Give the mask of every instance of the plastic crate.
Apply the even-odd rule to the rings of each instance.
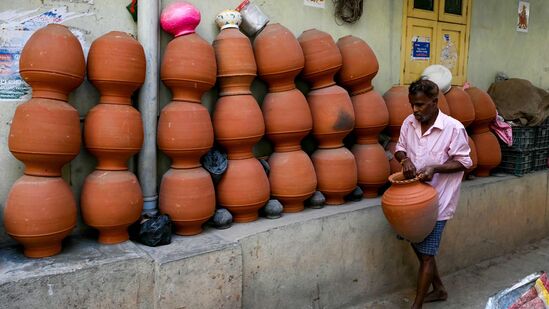
[[[536,127],[536,136],[534,146],[536,149],[540,149],[544,150],[545,149],[549,149],[549,127],[543,126],[538,126],[540,127]]]
[[[513,143],[511,147],[507,146],[504,142],[500,141],[502,151],[529,151],[534,149],[536,137],[537,129],[536,127],[512,127],[512,133]]]
[[[533,156],[534,152],[530,151],[522,151],[502,150],[502,160],[497,170],[502,172],[512,174],[518,176],[522,176],[527,173],[531,172],[533,169],[532,165],[534,161]]]
[[[545,149],[539,149],[533,152],[533,169],[536,170],[543,170],[548,168],[549,150]]]

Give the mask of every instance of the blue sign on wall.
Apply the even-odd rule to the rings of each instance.
[[[430,58],[430,42],[424,42],[414,41],[412,46],[412,58],[415,60],[429,60]]]

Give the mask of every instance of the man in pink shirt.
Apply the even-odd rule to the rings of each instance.
[[[419,177],[422,181],[426,181],[436,189],[439,201],[437,222],[432,232],[421,243],[411,243],[420,263],[416,296],[412,308],[421,308],[424,302],[446,300],[447,294],[439,275],[435,259],[438,252],[441,237],[446,221],[453,217],[459,198],[460,186],[464,171],[472,166],[466,130],[460,122],[441,112],[438,108],[438,94],[439,90],[436,84],[426,79],[421,79],[412,83],[409,88],[409,100],[413,110],[413,114],[407,117],[402,124],[399,141],[396,147],[395,157],[401,163],[405,178]],[[431,283],[434,291],[427,293]]]

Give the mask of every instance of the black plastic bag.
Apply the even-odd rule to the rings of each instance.
[[[134,230],[133,234],[133,238],[137,241],[145,245],[153,247],[159,246],[166,245],[171,243],[172,227],[170,217],[164,214],[162,215],[157,215],[150,217],[145,215],[141,221],[133,226]]]
[[[223,174],[227,170],[228,162],[227,155],[216,149],[211,149],[207,154],[203,156],[202,161],[203,166],[210,174],[215,185],[220,181]]]

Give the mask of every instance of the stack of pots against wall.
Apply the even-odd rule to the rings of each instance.
[[[472,87],[465,90],[471,99],[474,108],[475,114],[474,122],[471,124],[472,130],[471,138],[476,146],[477,168],[474,175],[481,177],[486,177],[490,175],[490,171],[501,163],[501,150],[500,145],[495,135],[489,129],[490,123],[495,120],[497,113],[495,104],[489,95],[484,91],[476,87]]]
[[[378,141],[380,132],[388,125],[389,115],[385,102],[379,93],[373,90],[372,81],[379,69],[377,59],[372,49],[362,39],[352,36],[346,36],[339,39],[337,43],[343,59],[343,65],[338,74],[339,83],[349,90],[356,118],[355,127],[355,132],[357,136],[357,141],[352,150],[356,160],[358,172],[358,182],[364,193],[364,197],[377,197],[378,189],[386,183],[390,171],[390,167],[383,148]]]
[[[36,31],[27,42],[22,51],[20,61],[20,74],[33,90],[31,100],[17,107],[11,126],[8,144],[13,155],[25,164],[24,175],[15,182],[8,195],[4,212],[4,226],[7,233],[24,246],[24,255],[35,258],[55,255],[61,251],[61,242],[75,226],[77,221],[76,203],[69,186],[61,177],[63,165],[72,160],[80,152],[81,136],[79,116],[77,110],[67,103],[69,93],[83,82],[85,71],[85,59],[79,40],[63,25],[51,24]]]
[[[394,158],[394,155],[397,143],[399,139],[401,126],[406,117],[413,113],[408,97],[408,86],[402,86],[396,85],[391,88],[383,95],[389,114],[389,124],[387,128],[390,138],[387,148],[393,156],[389,161],[390,165],[390,173],[393,174],[402,170],[401,164]]]
[[[294,79],[303,69],[305,61],[301,47],[292,33],[286,28],[279,24],[269,24],[254,40],[254,50],[260,77],[269,84],[269,91],[263,102],[263,114],[266,126],[266,135],[274,143],[274,152],[269,158],[270,171],[269,178],[271,189],[271,195],[282,203],[284,212],[297,212],[304,209],[304,201],[315,192],[317,184],[316,173],[312,162],[308,155],[302,150],[300,142],[311,130],[313,126],[313,120],[306,98],[295,86]]]
[[[344,197],[355,189],[357,182],[357,167],[353,154],[343,146],[343,138],[353,130],[355,122],[355,116],[350,97],[346,90],[335,84],[334,76],[342,66],[342,59],[341,54],[332,37],[327,33],[312,28],[302,33],[298,39],[305,57],[305,66],[301,77],[310,84],[311,90],[308,94],[307,99],[309,103],[313,119],[313,135],[318,142],[318,148],[312,155],[312,160],[317,175],[318,189],[326,196],[326,205],[339,205],[344,203]]]
[[[216,77],[216,62],[213,47],[194,31],[200,21],[200,12],[193,6],[184,2],[175,2],[164,9],[161,15],[161,25],[166,32],[173,34],[175,38],[168,43],[161,63],[161,80],[172,91],[172,101],[162,109],[159,120],[157,140],[158,146],[171,160],[171,168],[163,176],[159,192],[159,207],[161,212],[169,215],[175,226],[175,233],[179,235],[193,235],[202,232],[202,226],[215,212],[215,192],[212,180],[208,172],[201,167],[200,159],[213,145],[214,133],[208,110],[201,103],[201,96],[215,85]]]
[[[448,92],[445,95],[446,100],[450,109],[450,116],[456,119],[462,123],[466,129],[475,119],[475,109],[468,94],[460,87],[452,86]],[[465,171],[464,180],[472,171],[476,169],[478,160],[477,159],[477,149],[475,143],[472,138],[468,134],[468,142],[471,150],[470,155],[473,164],[472,167]]]
[[[102,36],[92,42],[88,56],[88,78],[100,92],[101,96],[98,104],[89,111],[86,117],[84,128],[84,142],[86,147],[98,160],[96,170],[85,178],[81,196],[82,215],[85,223],[99,230],[99,242],[106,244],[120,243],[129,239],[127,227],[139,219],[143,205],[143,195],[137,177],[128,170],[128,160],[141,149],[143,142],[143,127],[140,113],[132,106],[131,94],[144,83],[145,77],[145,53],[139,42],[126,33],[114,31]]]
[[[253,147],[263,136],[265,132],[265,125],[261,110],[250,89],[252,83],[256,75],[257,69],[251,42],[238,28],[241,21],[240,13],[233,11],[224,11],[215,18],[222,30],[213,43],[218,66],[217,73],[220,89],[213,116],[213,122],[216,140],[228,153],[228,168],[217,186],[217,198],[220,205],[226,208],[232,213],[234,222],[249,222],[258,219],[259,209],[265,205],[270,196],[269,180],[262,165],[253,155]]]

